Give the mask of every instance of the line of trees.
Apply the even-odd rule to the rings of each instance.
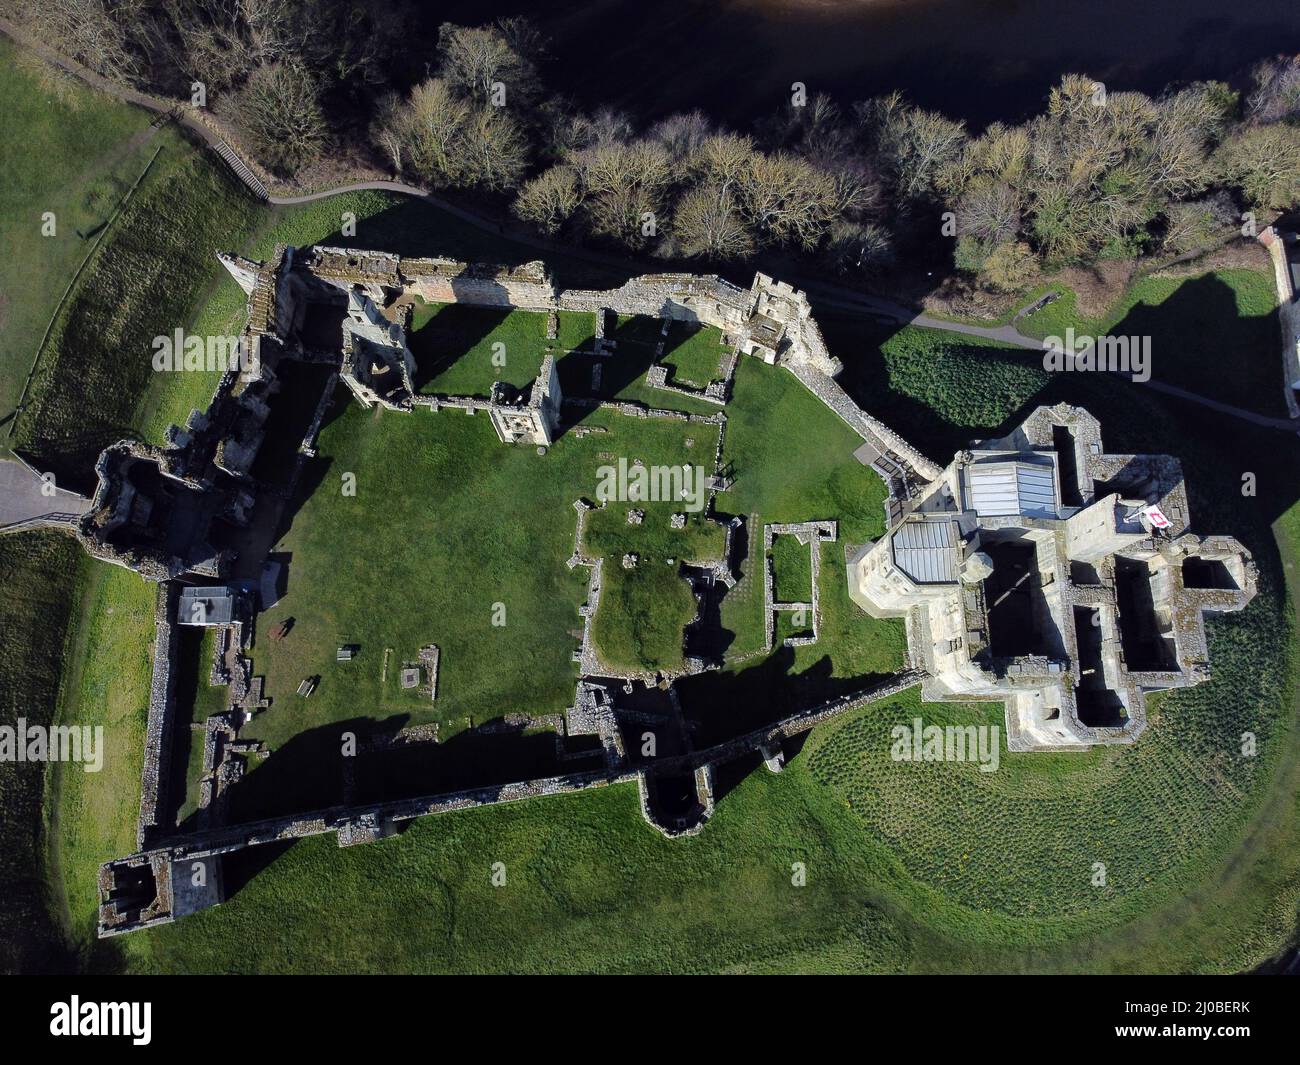
[[[408,95],[386,97],[372,133],[395,171],[438,188],[471,188],[512,195],[511,211],[547,235],[602,242],[641,253],[719,261],[745,259],[765,248],[786,249],[842,271],[868,274],[886,267],[918,233],[952,237],[954,266],[993,290],[1018,291],[1032,283],[1042,267],[1151,254],[1174,256],[1209,250],[1242,233],[1250,212],[1271,215],[1300,203],[1300,57],[1263,62],[1254,73],[1255,89],[1244,99],[1221,82],[1198,82],[1152,97],[1136,92],[1114,92],[1084,75],[1067,75],[1050,91],[1045,111],[1016,127],[997,123],[974,135],[963,124],[910,103],[897,92],[844,107],[828,97],[793,86],[790,103],[746,134],[720,128],[701,112],[675,114],[639,131],[628,116],[606,109],[588,114],[543,93],[539,73],[544,44],[525,22],[512,20],[473,29],[443,25],[435,73]]]
[[[721,128],[700,111],[670,116],[643,129],[611,109],[588,113],[543,89],[546,42],[526,19],[507,19],[476,28],[443,23],[426,76],[405,92],[388,83],[411,16],[399,0],[384,7],[320,0],[0,0],[0,8],[40,28],[50,42],[110,76],[185,95],[199,82],[265,165],[283,175],[297,174],[347,139],[367,145],[396,173],[432,188],[472,190],[496,198],[543,233],[658,255],[720,261],[745,259],[764,249],[783,249],[851,274],[880,271],[909,243],[950,236],[955,267],[993,290],[1019,291],[1047,266],[1144,255],[1184,255],[1218,246],[1242,231],[1244,211],[1268,216],[1300,204],[1300,56],[1262,62],[1244,99],[1221,82],[1198,82],[1155,97],[1108,88],[1083,75],[1068,75],[1050,92],[1044,112],[1019,125],[994,124],[979,133],[893,93],[847,106],[795,84],[788,103],[748,133]]]

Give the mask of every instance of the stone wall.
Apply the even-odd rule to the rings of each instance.
[[[162,819],[166,812],[168,783],[170,779],[172,735],[175,715],[175,681],[172,663],[178,644],[178,632],[173,622],[179,597],[179,585],[168,580],[159,584],[155,609],[156,635],[142,774],[141,808],[137,834],[138,846],[143,850],[163,829]]]

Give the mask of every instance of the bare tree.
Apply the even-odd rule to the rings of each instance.
[[[571,162],[580,176],[585,193],[585,212],[591,233],[614,238],[628,247],[643,248],[656,233],[666,214],[665,194],[675,178],[673,160],[664,145],[657,141],[641,140],[627,144],[612,140],[572,154]]]
[[[244,36],[239,3],[234,0],[204,0],[198,3],[187,3],[180,0],[167,0],[159,9],[160,21],[155,25],[158,48],[190,81],[198,80],[213,93],[242,81],[254,64]]]
[[[679,201],[674,212],[672,230],[677,247],[684,256],[726,260],[748,258],[754,251],[753,236],[743,218],[734,195],[729,189],[706,183],[688,190]]]
[[[1221,246],[1238,235],[1236,208],[1227,192],[1219,192],[1201,199],[1172,204],[1166,214],[1167,223],[1163,241],[1164,251],[1180,255],[1200,252]]]
[[[299,62],[291,59],[262,66],[255,69],[240,92],[237,101],[237,119],[249,135],[258,154],[275,171],[292,174],[318,158],[328,139],[328,127],[319,104],[317,87],[313,75]]]
[[[956,213],[959,234],[973,236],[982,242],[996,244],[1013,239],[1019,231],[1021,223],[1021,206],[1019,193],[1002,181],[983,181],[970,187],[958,204]]]
[[[1221,146],[1215,159],[1220,175],[1240,188],[1248,200],[1256,206],[1285,211],[1300,202],[1300,127],[1278,123],[1248,128],[1230,137]]]
[[[704,138],[688,161],[688,167],[693,171],[715,182],[723,189],[732,188],[740,181],[757,151],[753,141],[749,137],[728,133],[718,133]]]
[[[881,182],[874,168],[866,157],[859,155],[838,155],[829,157],[813,157],[812,163],[830,178],[833,198],[833,211],[836,216],[846,219],[859,219],[865,216],[877,216],[883,204],[884,194]]]
[[[371,139],[390,161],[394,174],[398,175],[402,174],[405,157],[406,138],[408,134],[405,123],[403,100],[395,93],[387,93],[376,102],[375,115],[370,127]]]
[[[528,164],[529,148],[527,138],[520,124],[510,113],[489,104],[471,108],[460,140],[465,182],[490,191],[500,191],[516,187],[522,179]]]
[[[749,165],[739,176],[740,201],[745,215],[761,239],[780,244],[792,244],[807,250],[814,249],[835,217],[835,186],[830,177],[800,157],[781,152],[770,154],[754,153]]]
[[[961,156],[967,139],[964,126],[937,113],[910,106],[897,93],[859,105],[858,112],[891,178],[901,205],[938,192],[941,174]]]
[[[391,110],[385,130],[388,138],[404,145],[404,170],[421,177],[436,187],[462,185],[466,179],[465,160],[462,150],[464,134],[469,119],[470,105],[453,93],[442,79],[429,79],[414,88],[406,105]]]
[[[564,147],[570,151],[580,151],[591,148],[598,148],[627,143],[634,139],[635,131],[632,121],[626,113],[605,107],[590,114],[578,113],[569,117],[563,136]]]
[[[712,123],[703,112],[697,110],[690,112],[673,114],[652,126],[649,136],[665,145],[674,159],[687,160],[696,155],[707,138],[711,136],[713,131]]]
[[[571,166],[562,164],[551,167],[522,186],[513,205],[513,212],[519,217],[533,224],[546,234],[553,235],[571,218],[582,202],[582,190],[577,175]]]
[[[131,41],[130,27],[134,25],[141,13],[139,3],[111,4],[104,0],[52,0],[49,4],[34,8],[34,15],[41,34],[58,48],[104,76],[119,80],[127,80],[140,72],[140,65]]]
[[[498,83],[506,87],[508,99],[531,100],[538,94],[539,81],[534,60],[517,49],[521,46],[527,47],[540,38],[523,30],[527,24],[520,20],[510,20],[503,31],[502,26],[466,27],[444,22],[439,31],[439,75],[458,91],[475,97],[486,103],[491,100],[494,86]]]
[[[888,231],[877,224],[848,221],[837,221],[831,225],[828,235],[826,251],[827,258],[838,269],[847,273],[875,273],[891,263],[894,258],[893,241]]]
[[[1262,62],[1253,71],[1255,87],[1246,104],[1246,118],[1253,124],[1270,124],[1281,121],[1300,119],[1300,56],[1288,56]]]

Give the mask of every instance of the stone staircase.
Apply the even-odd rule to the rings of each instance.
[[[219,140],[212,146],[216,152],[236,175],[261,201],[269,201],[269,193],[265,186],[228,144],[223,140]]]

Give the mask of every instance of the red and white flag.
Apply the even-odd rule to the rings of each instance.
[[[1158,529],[1163,529],[1171,527],[1172,523],[1156,504],[1152,504],[1143,508],[1140,513],[1147,518],[1153,528]]]

